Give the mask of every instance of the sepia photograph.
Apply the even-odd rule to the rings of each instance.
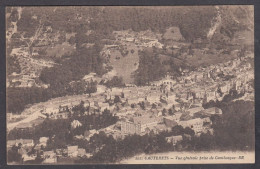
[[[255,105],[254,40],[254,5],[208,5],[206,6],[9,6],[5,8],[6,26],[6,154],[8,165],[75,165],[98,164],[220,164],[255,163]]]

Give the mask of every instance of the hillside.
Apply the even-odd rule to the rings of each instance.
[[[180,68],[193,69],[200,66],[207,66],[213,63],[223,62],[237,57],[242,47],[243,53],[252,54],[254,50],[253,41],[253,6],[190,6],[183,7],[179,6],[169,7],[99,7],[8,7],[6,11],[7,45],[7,87],[32,87],[49,88],[57,93],[51,97],[69,94],[70,83],[79,81],[87,74],[94,71],[101,78],[114,77],[106,74],[122,77],[124,83],[144,84],[156,80],[168,72],[178,76]],[[152,64],[147,67],[157,65],[161,68],[147,68],[146,62]],[[139,73],[143,70],[148,72]]]
[[[22,45],[29,50],[29,54],[38,56],[45,59],[50,58],[55,61],[60,58],[70,56],[76,51],[79,43],[98,43],[102,39],[109,39],[111,40],[115,38],[113,31],[119,31],[131,30],[136,34],[141,31],[151,30],[154,33],[161,34],[157,37],[159,41],[168,37],[168,42],[164,41],[161,43],[164,45],[169,42],[169,39],[174,41],[173,44],[176,45],[178,41],[182,41],[189,45],[193,45],[190,49],[200,48],[192,44],[195,43],[206,43],[205,48],[221,48],[221,50],[228,50],[227,46],[242,43],[246,45],[252,45],[251,39],[253,35],[253,22],[247,22],[253,20],[253,8],[249,6],[198,6],[196,7],[97,7],[28,7],[24,8],[18,7],[11,7],[7,9],[7,36],[8,50],[7,57],[13,49]],[[176,28],[180,35],[177,39],[171,38],[171,34]],[[113,67],[117,67],[121,64],[115,64],[113,55],[111,62]],[[136,69],[136,65],[135,65],[125,69]],[[116,41],[112,41],[113,44],[123,42]],[[118,58],[116,52],[114,56]],[[133,58],[137,58],[134,53]],[[151,37],[148,34],[147,38]],[[123,60],[130,60],[126,58]],[[129,82],[132,82],[127,78]]]

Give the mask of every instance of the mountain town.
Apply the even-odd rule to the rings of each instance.
[[[30,7],[9,7],[6,14],[7,22],[7,148],[8,164],[77,164],[108,163],[113,164],[142,153],[148,154],[175,151],[210,151],[233,150],[250,151],[254,150],[254,62],[253,25],[246,22],[253,16],[251,8],[246,6],[232,7],[226,6],[202,7],[209,15],[201,20],[203,31],[195,28],[196,33],[191,34],[189,26],[190,17],[176,23],[168,20],[168,24],[156,27],[157,23],[161,23],[160,16],[165,21],[171,16],[178,18],[171,8],[165,8],[164,18],[160,8],[128,8],[98,7],[94,8],[88,7],[68,7],[68,22],[61,18],[66,11],[61,7],[45,7],[49,12],[37,13],[36,8]],[[196,7],[174,7],[180,15],[202,15]],[[117,12],[121,14],[123,10],[130,13],[134,20],[129,19],[134,25],[119,22],[126,16],[122,15],[118,19]],[[144,14],[144,19],[136,20],[134,13],[135,9],[138,15]],[[109,13],[108,21],[104,21],[101,16]],[[155,12],[155,18],[149,18],[149,12]],[[149,28],[142,24],[149,21]],[[28,22],[33,25],[31,29],[26,23]],[[63,27],[64,23],[69,25]]]

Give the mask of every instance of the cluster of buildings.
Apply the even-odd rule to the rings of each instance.
[[[251,65],[244,60],[236,59],[228,62],[210,66],[206,68],[200,68],[195,71],[182,71],[184,75],[176,79],[168,75],[162,80],[154,82],[149,86],[141,87],[127,87],[120,91],[113,91],[109,94],[109,98],[113,98],[113,93],[119,95],[122,91],[125,97],[120,99],[127,104],[116,111],[116,115],[120,117],[120,125],[121,130],[115,129],[114,132],[108,131],[109,134],[114,133],[118,138],[118,133],[120,133],[122,138],[125,135],[137,134],[141,135],[149,132],[153,130],[156,134],[161,131],[169,130],[176,125],[180,125],[184,128],[188,127],[195,131],[195,135],[199,136],[202,133],[208,132],[213,133],[211,125],[210,115],[221,115],[222,113],[221,109],[215,107],[207,109],[202,108],[202,104],[211,101],[220,101],[233,90],[237,91],[239,93],[244,93],[253,92],[253,89],[249,82],[254,79],[254,73]],[[168,110],[174,107],[173,114],[170,114]],[[143,102],[143,107],[139,104]]]
[[[46,26],[39,26],[33,38],[29,39],[25,38],[23,34],[17,31],[16,21],[13,23],[17,36],[9,38],[7,39],[18,44],[19,46],[13,48],[10,54],[11,57],[16,57],[18,61],[21,68],[21,73],[8,76],[7,81],[7,87],[30,87],[34,86],[47,88],[49,86],[35,81],[39,77],[41,70],[45,67],[52,67],[54,64],[54,62],[49,60],[39,58],[35,59],[33,57],[39,56],[41,51],[45,51],[50,52],[47,50],[48,46],[57,44],[61,38],[61,34],[52,32],[52,27],[48,25]],[[31,42],[26,42],[27,39]],[[37,39],[37,41],[33,39]],[[32,46],[32,42],[34,45]],[[9,34],[11,33],[6,33]]]
[[[125,119],[121,121],[121,131],[122,137],[126,135],[133,134],[143,135],[149,133],[151,130],[155,133],[159,133],[163,131],[171,131],[173,127],[179,125],[184,128],[188,127],[195,131],[195,136],[199,136],[201,133],[205,133],[209,132],[213,134],[213,131],[211,127],[211,123],[210,116],[213,115],[222,115],[222,111],[220,109],[213,107],[215,108],[207,109],[197,109],[197,111],[193,112],[187,112],[189,111],[183,112],[176,112],[172,115],[169,115],[169,113],[166,113],[166,115],[160,115],[163,114],[159,112],[156,114],[149,112],[143,115],[137,115],[130,116],[130,115]]]
[[[114,34],[116,38],[116,41],[118,41],[121,43],[127,43],[131,42],[135,44],[136,46],[143,47],[151,47],[162,48],[163,46],[163,44],[159,42],[159,39],[161,39],[161,35],[159,34],[155,34],[148,30],[148,31],[135,32],[133,31],[128,30],[124,31],[114,31]]]
[[[69,145],[65,148],[58,149],[58,148],[54,150],[43,150],[46,148],[49,138],[47,137],[40,137],[39,140],[35,141],[31,139],[7,140],[7,149],[10,150],[13,146],[17,146],[18,148],[18,154],[20,154],[22,158],[23,162],[32,161],[36,159],[37,157],[41,159],[43,164],[49,164],[56,163],[60,160],[58,159],[67,158],[76,158],[89,157],[93,155],[85,152],[87,151],[83,148],[79,148],[76,144],[75,146]],[[35,152],[31,153],[34,148]]]
[[[36,59],[29,57],[29,53],[27,49],[25,47],[21,47],[19,48],[14,48],[10,54],[12,57],[16,57],[18,61],[21,68],[21,73],[17,74],[18,73],[13,73],[7,77],[7,87],[30,87],[34,86],[47,88],[49,86],[47,85],[38,83],[36,80],[39,76],[41,71],[44,67],[52,67],[54,63],[51,61],[49,61],[41,59]]]

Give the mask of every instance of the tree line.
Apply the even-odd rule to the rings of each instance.
[[[161,62],[157,52],[141,51],[139,51],[139,65],[137,70],[133,74],[136,86],[137,85],[146,85],[153,81],[158,80],[166,74],[164,67]]]
[[[186,40],[191,40],[199,37],[206,38],[206,31],[211,25],[211,21],[217,13],[214,7],[193,7],[189,9],[174,7],[176,8],[164,7],[138,7],[134,8],[130,7],[122,7],[118,8],[112,7],[66,7],[54,9],[50,7],[43,7],[41,10],[33,7],[23,8],[22,16],[20,20],[18,20],[18,31],[25,31],[30,37],[37,27],[37,23],[40,21],[46,25],[51,25],[54,31],[77,32],[80,27],[86,27],[87,29],[98,30],[108,35],[114,30],[124,30],[131,29],[135,31],[142,31],[150,29],[153,31],[157,31],[164,32],[166,28],[173,26],[178,26]],[[9,20],[13,20],[13,16],[17,21],[17,15],[14,10]],[[37,19],[32,18],[33,15],[37,15]],[[184,9],[187,14],[182,14]],[[68,22],[62,22],[64,18]],[[87,25],[85,21],[89,21]]]

